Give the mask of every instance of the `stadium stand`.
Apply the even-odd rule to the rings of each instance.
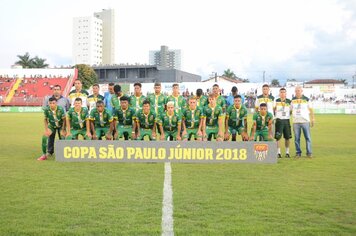
[[[45,96],[51,95],[53,86],[57,84],[61,86],[63,91],[63,95],[67,96],[72,86],[73,82],[77,77],[77,69],[44,69],[38,70],[24,69],[20,71],[18,70],[12,71],[13,75],[12,79],[7,77],[8,70],[2,74],[0,70],[0,104],[3,106],[41,106]],[[25,76],[19,78],[18,74]]]

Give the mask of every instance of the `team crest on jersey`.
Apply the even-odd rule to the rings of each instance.
[[[266,144],[254,144],[254,152],[255,156],[258,161],[262,161],[266,159],[268,152],[268,145]]]

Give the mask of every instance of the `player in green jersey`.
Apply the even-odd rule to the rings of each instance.
[[[106,140],[110,140],[112,139],[113,127],[113,117],[110,111],[106,108],[105,109],[104,102],[99,100],[96,104],[96,108],[93,109],[90,113],[89,117],[92,134],[93,134],[92,139],[95,140],[99,139],[101,140],[105,135]]]
[[[259,141],[272,141],[273,139],[272,125],[273,123],[273,117],[271,113],[267,111],[267,104],[265,103],[261,103],[259,107],[259,111],[254,113],[253,118],[253,125],[251,134],[250,139],[251,140],[257,141],[257,138],[259,138]]]
[[[130,98],[130,106],[134,108],[137,113],[141,108],[142,110],[143,103],[146,99],[145,96],[142,95],[142,84],[137,82],[138,83],[134,83],[134,96],[133,94]]]
[[[114,110],[114,125],[116,128],[115,139],[119,139],[123,137],[124,137],[125,140],[132,139],[132,135],[136,134],[133,130],[133,126],[135,113],[136,113],[134,108],[130,107],[129,106],[129,97],[125,96],[121,96],[123,97],[120,97],[120,108]]]
[[[203,137],[202,128],[203,128],[204,116],[202,109],[198,108],[197,106],[197,102],[195,97],[190,97],[189,100],[189,106],[188,108],[183,110],[182,115],[182,120],[183,132],[182,134],[183,140],[192,140],[192,137],[194,134],[195,140],[201,141]]]
[[[143,103],[143,105],[142,109],[137,112],[134,117],[135,121],[133,131],[137,126],[137,135],[135,135],[137,140],[143,140],[144,136],[148,136],[150,140],[156,140],[156,115],[153,110],[151,110],[150,106],[150,102],[146,99]]]
[[[90,128],[89,115],[87,107],[82,107],[82,99],[80,98],[76,98],[74,102],[74,107],[70,108],[70,109],[67,114],[66,121],[66,129],[67,127],[66,139],[70,140],[74,139],[78,139],[79,134],[80,135],[85,139],[87,140],[91,138]]]
[[[236,141],[237,139],[236,138],[237,134],[241,135],[243,141],[248,141],[249,138],[247,132],[247,118],[248,112],[247,108],[243,105],[242,104],[242,99],[240,95],[235,95],[234,97],[233,104],[227,108],[225,123],[225,140],[229,140],[231,134],[231,141]]]
[[[165,95],[161,93],[161,83],[155,83],[154,86],[154,93],[149,95],[148,96],[148,100],[150,101],[151,107],[152,108],[153,108],[156,114],[156,115],[164,113],[166,101],[166,97]]]
[[[42,156],[37,159],[41,161],[47,159],[48,155],[52,155],[54,152],[54,141],[56,132],[60,131],[61,137],[62,140],[65,135],[65,112],[63,107],[57,105],[57,99],[54,97],[50,97],[48,104],[44,109],[44,123],[45,131],[42,137]]]
[[[104,96],[100,95],[99,92],[99,85],[97,84],[95,84],[92,86],[93,94],[89,95],[87,99],[88,104],[89,112],[96,107],[96,102],[99,101],[104,101]]]
[[[117,110],[120,109],[120,104],[121,100],[120,99],[123,95],[121,91],[121,86],[119,85],[114,85],[113,90],[114,90],[114,94],[111,97],[111,102],[113,109],[113,114],[115,109]]]
[[[226,112],[226,101],[224,97],[220,95],[220,89],[218,84],[214,84],[212,90],[213,93],[216,98],[216,104],[221,107],[224,113]]]
[[[196,90],[197,106],[201,108],[203,108],[208,104],[208,100],[207,96],[203,95],[203,90],[199,88],[199,89]]]
[[[157,124],[159,125],[160,135],[161,133],[160,139],[163,140],[167,140],[168,138],[171,140],[181,140],[180,132],[181,130],[181,116],[174,111],[174,103],[175,102],[171,101],[167,103],[167,112],[161,113],[162,114],[157,114]]]
[[[185,98],[183,96],[179,95],[179,84],[173,84],[172,87],[172,95],[168,96],[166,102],[173,101],[174,103],[175,112],[178,114],[181,114],[182,110],[186,108],[187,107],[187,103]]]
[[[206,137],[208,141],[211,141],[213,137],[218,141],[223,141],[224,135],[223,130],[224,114],[222,108],[216,104],[216,98],[214,94],[210,94],[208,99],[209,103],[209,104],[204,107],[203,110],[204,117],[203,128],[203,135],[204,139]]]

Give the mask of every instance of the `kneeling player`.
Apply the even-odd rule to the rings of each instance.
[[[42,138],[42,150],[43,154],[40,158],[36,159],[41,161],[47,159],[48,155],[52,155],[54,152],[54,142],[55,136],[58,131],[61,135],[60,139],[64,139],[63,138],[65,131],[65,113],[64,109],[60,106],[57,106],[57,100],[55,97],[51,97],[50,99],[49,97],[49,106],[44,107],[44,120],[45,132]]]
[[[80,98],[76,98],[74,102],[74,107],[70,108],[70,109],[67,114],[66,120],[67,134],[66,139],[68,140],[77,139],[80,134],[84,139],[88,140],[91,138],[90,127],[89,117],[88,110],[86,107],[82,107],[82,99]]]
[[[234,103],[228,107],[226,115],[225,124],[225,140],[229,140],[231,134],[231,141],[236,141],[236,138],[237,134],[241,135],[243,141],[248,141],[249,138],[247,132],[247,117],[248,113],[247,108],[243,105],[241,104],[242,100],[241,96],[240,95],[236,95],[235,97],[234,95]]]
[[[121,96],[123,97],[120,97],[120,106],[118,109],[114,108],[114,125],[116,129],[115,139],[119,139],[123,137],[124,137],[125,140],[132,139],[132,137],[135,133],[133,130],[133,124],[134,120],[133,120],[135,113],[135,109],[131,107],[129,107],[129,97],[125,96]]]
[[[167,112],[164,113],[160,115],[157,119],[157,124],[159,125],[159,129],[161,134],[161,140],[167,140],[168,138],[171,140],[181,140],[180,132],[181,130],[181,119],[180,115],[175,113],[174,108],[174,102],[171,101],[167,103]]]
[[[156,114],[150,108],[150,103],[147,99],[143,102],[143,106],[142,109],[137,112],[134,119],[135,119],[133,130],[135,130],[137,125],[137,135],[136,139],[139,140],[143,140],[144,136],[148,136],[150,140],[156,140]]]
[[[223,141],[224,136],[223,129],[223,124],[224,114],[222,108],[216,104],[216,98],[214,94],[210,94],[209,99],[208,97],[209,104],[204,107],[203,109],[204,119],[203,132],[208,141],[211,141],[213,137],[218,141]]]
[[[195,97],[190,97],[189,100],[189,106],[188,108],[183,110],[182,115],[182,119],[183,131],[182,135],[184,141],[189,140],[191,140],[194,134],[195,140],[201,141],[203,137],[202,131],[204,115],[201,109],[197,107],[197,102]]]
[[[108,109],[104,107],[104,102],[99,100],[96,104],[96,108],[93,108],[91,112],[90,111],[89,121],[90,119],[91,130],[93,134],[93,140],[101,139],[105,136],[106,140],[111,140],[112,138],[113,126],[113,117],[111,113]]]
[[[273,139],[272,129],[273,117],[271,113],[267,111],[267,104],[265,103],[261,103],[259,107],[259,111],[255,112],[253,116],[253,125],[251,134],[250,139],[251,140],[257,141],[257,138],[259,138],[259,141],[272,141]]]

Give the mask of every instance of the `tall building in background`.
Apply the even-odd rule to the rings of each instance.
[[[156,65],[167,68],[176,69],[180,70],[181,68],[181,50],[169,50],[167,46],[161,46],[161,50],[157,51],[150,51],[149,54],[149,64],[152,65]]]
[[[115,64],[115,24],[114,9],[104,10],[102,12],[94,13],[94,16],[84,17],[77,17],[73,19],[73,43],[72,48],[73,64],[79,64],[95,65],[106,64]]]
[[[100,12],[98,12],[94,13],[94,16],[102,20],[102,64],[114,64],[115,62],[115,17],[114,10],[112,9],[104,9]]]

